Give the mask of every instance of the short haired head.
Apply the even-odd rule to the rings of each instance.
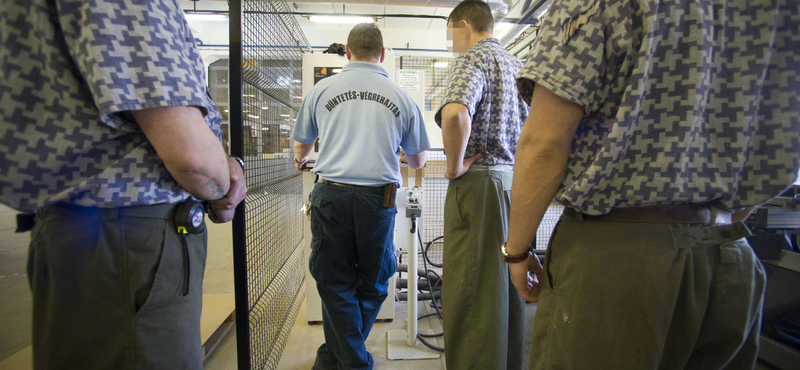
[[[478,0],[465,0],[458,4],[451,12],[448,18],[448,25],[457,26],[460,21],[463,20],[470,24],[473,30],[478,33],[482,33],[491,32],[494,27],[494,18],[490,7],[486,2]]]
[[[378,27],[373,23],[360,23],[353,27],[349,34],[347,41],[347,45],[354,59],[359,60],[375,60],[380,59],[383,51],[383,41],[382,34]]]

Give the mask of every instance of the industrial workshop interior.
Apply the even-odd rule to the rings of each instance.
[[[220,113],[224,154],[242,159],[247,192],[231,223],[205,222],[208,236],[200,321],[202,368],[207,370],[314,369],[319,347],[325,342],[323,302],[308,265],[312,251],[311,192],[322,180],[312,172],[297,171],[293,132],[303,103],[316,84],[342,72],[348,63],[347,38],[355,24],[374,23],[381,32],[386,54],[379,64],[420,110],[430,145],[424,166],[416,169],[406,163],[400,163],[401,182],[392,201],[396,206],[393,240],[398,271],[388,279],[388,294],[364,343],[375,369],[445,369],[447,365],[442,306],[443,284],[460,285],[444,267],[445,206],[448,192],[446,141],[435,117],[447,96],[449,71],[459,56],[448,42],[448,17],[461,0],[341,0],[174,0],[182,10],[204,66],[208,91]],[[752,235],[747,238],[767,275],[764,299],[757,369],[800,369],[800,211],[799,180],[784,192],[755,208],[743,222]],[[33,297],[28,279],[30,232],[15,232],[21,212],[0,203],[0,370],[33,370]],[[560,0],[486,0],[494,18],[493,38],[522,66],[535,48],[544,20],[558,18],[549,12]],[[534,237],[532,255],[547,263],[549,241],[566,208],[554,199],[545,211]],[[531,352],[538,303],[525,302],[521,368],[528,368]],[[320,145],[318,141],[308,156],[310,165],[318,157]],[[469,306],[486,298],[477,296],[458,305]],[[473,343],[472,351],[481,356],[481,343]],[[82,369],[79,364],[62,364],[64,369]]]

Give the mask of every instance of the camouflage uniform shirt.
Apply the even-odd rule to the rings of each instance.
[[[206,89],[204,65],[178,3],[174,0],[130,1],[88,1],[5,0],[0,12],[0,202],[22,211],[30,211],[59,202],[96,207],[114,207],[178,202],[190,196],[168,173],[163,163],[128,111],[167,106],[197,106],[203,111],[207,124],[221,140],[220,116]]]

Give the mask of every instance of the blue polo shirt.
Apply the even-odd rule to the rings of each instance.
[[[400,146],[409,154],[418,154],[430,148],[422,112],[409,95],[390,80],[387,71],[376,64],[364,62],[349,62],[339,74],[320,80],[302,102],[294,129],[293,139],[304,144],[313,143],[318,136],[320,140],[319,156],[312,172],[330,181],[366,186],[375,186],[393,182],[400,183],[402,179],[399,166]]]

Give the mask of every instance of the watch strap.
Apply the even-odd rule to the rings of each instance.
[[[244,171],[245,165],[244,167],[244,162],[241,158],[233,156],[229,156],[229,158],[232,158],[236,160],[239,164]]]
[[[515,255],[511,255],[503,254],[503,258],[506,263],[519,263],[527,260],[533,252],[532,253],[532,248],[530,245],[529,248],[524,251],[523,253]]]

